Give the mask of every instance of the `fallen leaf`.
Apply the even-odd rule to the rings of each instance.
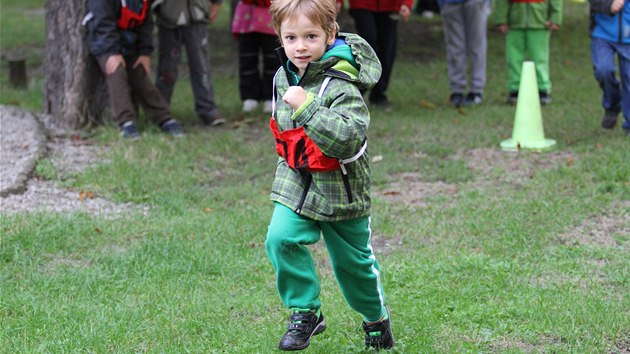
[[[379,162],[383,160],[383,156],[381,155],[376,155],[374,156],[373,156],[371,161],[374,163],[375,163]]]
[[[213,209],[211,208],[205,208],[202,210],[206,213],[210,213],[213,212]]]
[[[87,196],[87,193],[83,191],[80,191],[79,196],[79,197],[81,201],[85,201]]]
[[[571,166],[573,164],[574,160],[575,159],[571,156],[568,156],[566,160],[566,164],[567,166]]]
[[[433,103],[429,101],[423,100],[420,101],[420,106],[424,108],[427,108],[434,109],[438,107]]]
[[[401,193],[397,191],[387,191],[383,192],[383,195],[400,195]]]

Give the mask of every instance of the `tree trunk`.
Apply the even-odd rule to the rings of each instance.
[[[72,129],[79,129],[103,121],[103,113],[107,111],[107,92],[103,77],[96,61],[89,53],[87,43],[87,30],[81,23],[83,18],[86,14],[86,0],[45,0],[46,40],[44,68],[44,111],[53,117],[54,123],[61,128]]]

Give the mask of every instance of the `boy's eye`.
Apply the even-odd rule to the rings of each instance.
[[[287,35],[286,37],[285,35],[285,39],[289,41],[295,40],[294,39],[295,37],[291,35]]]
[[[309,34],[308,36],[307,34],[307,38],[313,40],[311,39],[316,39],[317,37],[317,35],[313,34]]]

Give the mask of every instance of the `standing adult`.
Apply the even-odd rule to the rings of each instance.
[[[158,30],[158,47],[159,51],[156,86],[165,99],[170,103],[173,91],[178,75],[178,66],[181,56],[182,43],[186,49],[190,78],[195,104],[195,110],[198,116],[206,125],[215,126],[225,123],[215,102],[214,88],[212,84],[208,48],[209,43],[207,26],[217,17],[222,0],[157,0],[151,5],[157,17]]]
[[[167,103],[150,80],[150,55],[153,50],[152,33],[152,20],[148,12],[149,0],[126,0],[121,1],[101,0],[87,0],[88,13],[82,22],[87,28],[87,40],[90,53],[96,58],[105,77],[110,103],[112,118],[119,128],[122,137],[135,140],[140,136],[135,124],[137,116],[134,98],[138,99],[149,119],[160,126],[161,130],[174,136],[180,136],[184,133],[179,123],[172,117]]]
[[[405,21],[408,21],[413,5],[413,0],[349,0],[349,13],[352,17],[358,34],[366,40],[375,51],[382,65],[382,74],[377,84],[370,90],[369,101],[372,105],[383,108],[390,109],[390,102],[386,94],[392,71],[395,59],[397,47],[397,29],[398,23],[401,18]]]
[[[601,124],[604,129],[613,129],[616,125],[619,112],[623,112],[624,120],[622,127],[630,138],[630,6],[626,0],[590,0],[591,10],[591,52],[595,78],[599,83],[603,93],[602,98],[602,105],[605,111]],[[615,53],[618,61],[620,81],[616,78]]]
[[[443,29],[446,47],[447,63],[451,93],[449,101],[453,106],[468,105],[477,105],[482,104],[486,78],[487,28],[487,19],[490,12],[490,4],[488,0],[439,0],[443,22]],[[470,63],[470,87],[467,79],[468,65]],[[469,91],[465,97],[464,94],[469,86]]]

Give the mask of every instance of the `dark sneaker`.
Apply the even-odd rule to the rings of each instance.
[[[373,324],[369,324],[364,321],[362,325],[365,332],[365,343],[366,347],[370,347],[378,350],[381,349],[391,349],[394,345],[394,338],[391,330],[390,319],[388,319]]]
[[[370,104],[374,106],[379,109],[381,109],[387,112],[391,112],[393,108],[392,107],[390,102],[386,97],[376,100],[370,100]]]
[[[508,97],[507,102],[508,104],[513,106],[516,105],[518,98],[518,91],[511,91],[508,93]]]
[[[204,115],[200,116],[200,118],[205,125],[209,126],[214,127],[225,124],[226,123],[225,119],[221,117],[220,113],[216,112],[212,113],[214,114],[208,115]]]
[[[135,125],[132,121],[128,121],[119,126],[120,133],[123,138],[132,140],[139,139],[140,135]]]
[[[618,112],[607,111],[606,110],[603,118],[601,122],[601,126],[605,129],[614,129],[617,123]]]
[[[160,125],[160,129],[164,132],[169,134],[174,137],[180,137],[184,135],[184,131],[180,124],[174,119],[171,118],[164,122]]]
[[[454,106],[456,107],[460,107],[463,103],[464,99],[464,95],[461,93],[452,93],[449,98],[449,104]]]
[[[546,105],[551,104],[552,101],[551,96],[548,92],[544,91],[539,91],[539,97],[541,105]]]
[[[284,350],[300,350],[309,346],[311,337],[324,331],[326,327],[326,323],[323,314],[320,313],[319,319],[314,311],[304,312],[295,311],[290,317],[290,321],[288,325],[288,330],[283,336],[279,344],[279,349]]]
[[[480,105],[483,101],[483,95],[480,93],[479,93],[472,92],[468,93],[465,99],[463,104],[466,106],[473,106]]]

